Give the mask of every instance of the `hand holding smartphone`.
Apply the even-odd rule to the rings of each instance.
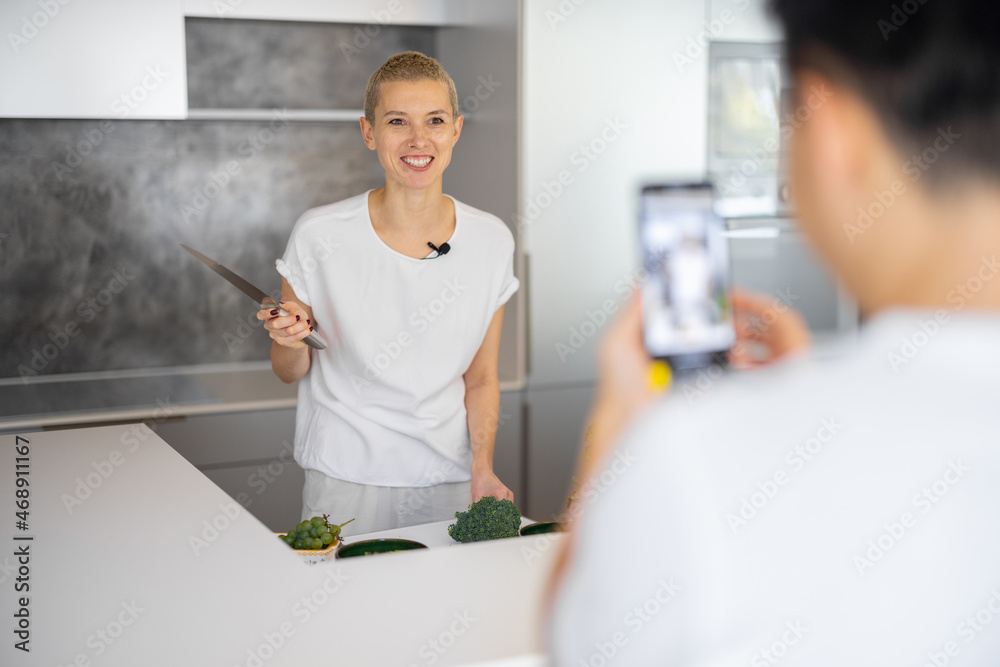
[[[667,183],[647,186],[642,189],[640,205],[640,233],[643,261],[648,277],[642,286],[643,334],[646,349],[652,357],[666,360],[676,370],[687,370],[724,362],[726,352],[735,342],[731,306],[728,295],[729,279],[729,251],[723,223],[713,209],[713,189],[710,183]]]

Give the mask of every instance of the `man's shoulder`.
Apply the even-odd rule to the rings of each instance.
[[[747,371],[724,371],[718,367],[710,367],[695,372],[675,383],[670,396],[657,407],[656,416],[662,419],[672,419],[674,413],[681,413],[686,420],[710,420],[718,426],[737,428],[737,424],[718,422],[718,414],[738,413],[742,419],[769,421],[801,401],[813,403],[819,398],[834,402],[851,395],[852,380],[862,369],[856,354],[849,354],[837,360],[802,359],[776,365],[767,369]]]
[[[838,435],[843,427],[845,414],[856,414],[865,397],[858,391],[858,380],[866,375],[863,362],[853,354],[836,361],[801,360],[764,370],[726,373],[714,368],[705,369],[677,383],[666,397],[634,425],[630,440],[636,448],[671,468],[681,460],[700,460],[710,467],[724,461],[731,463],[734,474],[743,465],[784,456],[789,447],[813,434]]]

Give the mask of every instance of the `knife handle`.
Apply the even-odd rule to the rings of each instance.
[[[318,332],[314,330],[305,338],[303,340],[307,345],[317,350],[322,350],[327,347],[327,343],[323,337]]]
[[[312,348],[318,350],[322,350],[327,347],[327,343],[318,331],[313,330],[306,338],[302,339],[302,341]],[[290,313],[283,309],[279,308],[278,317],[291,315]],[[262,310],[271,306],[262,305]]]

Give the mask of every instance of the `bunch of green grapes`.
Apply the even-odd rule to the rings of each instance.
[[[291,547],[298,550],[323,550],[331,544],[339,537],[342,527],[355,519],[352,519],[339,525],[329,524],[328,515],[323,514],[301,522],[296,528],[283,535],[279,535],[279,538]]]

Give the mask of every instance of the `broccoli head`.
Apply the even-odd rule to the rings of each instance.
[[[471,542],[518,536],[521,519],[521,512],[511,500],[498,500],[492,496],[485,496],[469,506],[468,511],[455,513],[457,521],[448,528],[449,535],[458,542]]]

